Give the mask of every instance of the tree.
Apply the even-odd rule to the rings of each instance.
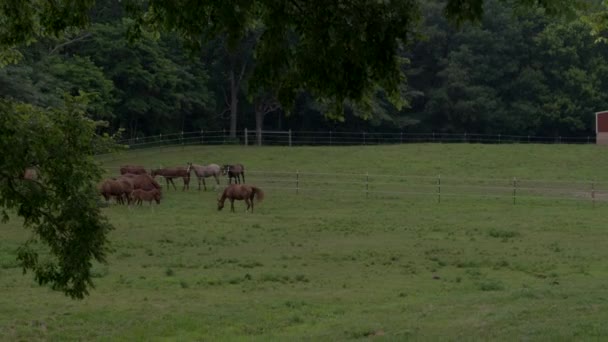
[[[246,35],[253,22],[258,22],[264,30],[255,49],[256,63],[252,87],[264,88],[281,78],[285,85],[277,96],[287,109],[293,104],[298,90],[304,87],[314,95],[333,99],[339,114],[345,99],[359,100],[379,85],[391,94],[396,94],[402,79],[397,49],[412,38],[414,26],[419,19],[418,0],[377,1],[373,0],[307,0],[278,1],[274,0],[237,0],[194,2],[185,0],[165,1],[160,0],[142,1],[125,1],[127,12],[134,20],[130,33],[136,37],[148,28],[154,31],[176,31],[192,47],[200,47],[205,40],[226,34],[229,42],[235,42]],[[52,35],[61,34],[68,27],[86,27],[90,22],[89,12],[95,4],[94,0],[20,1],[11,0],[0,8],[0,17],[5,18],[0,33],[0,45],[9,48],[17,44],[30,41],[40,32]],[[444,12],[456,21],[481,19],[484,0],[448,0]],[[515,0],[515,4],[531,6],[537,3],[550,12],[561,12],[572,7],[572,0]]]
[[[82,298],[93,284],[90,271],[93,261],[104,262],[107,251],[107,234],[112,227],[98,209],[98,197],[94,181],[99,179],[103,171],[93,159],[92,153],[98,152],[98,147],[104,146],[104,141],[94,134],[98,124],[85,116],[86,103],[81,99],[67,96],[64,108],[46,110],[29,105],[0,100],[0,148],[3,152],[0,156],[0,203],[2,220],[6,221],[12,216],[17,215],[23,218],[25,227],[34,231],[34,236],[18,249],[18,258],[24,270],[32,270],[39,284],[48,284],[74,298]],[[25,171],[28,167],[36,169],[37,177],[25,177]]]
[[[264,125],[264,117],[268,114],[278,110],[281,108],[280,104],[274,95],[270,92],[260,92],[254,99],[255,114],[256,132],[256,141],[258,146],[262,146],[262,132]]]

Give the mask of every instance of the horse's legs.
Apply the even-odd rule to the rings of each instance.
[[[243,179],[243,183],[245,183],[245,177],[244,170],[241,174]]]
[[[178,190],[177,189],[174,183],[173,178],[168,178],[168,182],[169,180],[172,185],[173,185],[174,189],[174,190]],[[167,186],[168,188],[168,185]]]
[[[204,190],[207,191],[205,180],[205,178],[202,178],[203,186],[204,186]],[[199,185],[199,189],[200,191],[200,187]]]
[[[198,189],[200,192],[201,188],[201,177],[197,177],[198,179]]]
[[[235,212],[234,207],[234,199],[232,198],[230,199],[231,203],[231,212]]]
[[[245,202],[247,206],[245,211],[247,212],[251,206],[251,204],[249,198],[245,198]]]

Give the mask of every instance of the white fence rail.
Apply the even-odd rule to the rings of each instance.
[[[316,131],[262,131],[261,138],[261,145],[301,146],[306,145],[365,145],[388,144],[421,143],[493,143],[497,144],[510,143],[574,144],[595,144],[595,136],[568,137],[556,136],[502,135],[496,135],[461,133],[417,133],[397,132],[387,133]],[[255,131],[246,129],[238,132],[237,137],[230,137],[227,131],[205,131],[183,132],[125,139],[119,142],[132,148],[145,148],[172,145],[190,145],[194,144],[213,145],[231,144],[252,145],[257,145],[257,136]]]

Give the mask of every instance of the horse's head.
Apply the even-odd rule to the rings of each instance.
[[[218,211],[221,211],[222,210],[224,206],[224,202],[223,202],[220,200],[218,200],[217,203],[217,207]]]
[[[230,171],[231,165],[223,165],[221,168],[222,175],[225,175]]]
[[[156,190],[154,194],[154,198],[157,204],[161,204],[160,203],[162,196],[161,192],[158,190]]]
[[[187,173],[190,173],[192,168],[192,164],[193,163],[189,162],[187,164]]]

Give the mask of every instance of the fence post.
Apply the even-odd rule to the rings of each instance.
[[[498,134],[499,141],[498,139],[500,145],[501,141],[501,134]]]
[[[587,144],[591,143],[590,142],[590,136],[587,136]]]
[[[296,175],[296,196],[299,192],[299,170],[297,170]]]
[[[517,184],[517,180],[514,176],[513,181],[513,204],[516,204],[516,196]]]
[[[591,195],[593,204],[593,208],[595,208],[595,181],[592,181],[591,186]]]
[[[245,146],[248,146],[248,130],[246,127],[244,130],[244,140]]]
[[[400,132],[400,143],[403,144],[403,132]]]
[[[289,143],[289,147],[293,146],[292,145],[292,132],[290,128],[288,132]]]
[[[202,128],[201,130],[201,145],[205,144],[204,143],[204,133]]]
[[[433,132],[432,135],[432,141],[435,142],[435,132]]]
[[[227,143],[226,142],[226,131],[224,127],[223,130],[223,138],[222,136],[223,140],[223,144]]]
[[[527,138],[528,143],[530,143],[530,135],[528,135]]]
[[[366,199],[368,198],[369,194],[369,174],[367,171],[366,176]]]
[[[467,134],[465,131],[464,134],[463,142],[466,142],[467,140]]]
[[[366,133],[365,132],[361,133],[363,134],[363,144],[366,145]]]
[[[181,131],[180,139],[182,147],[182,151],[183,149],[184,142],[183,135],[183,131]]]
[[[163,133],[159,134],[159,150],[162,151],[162,134]]]
[[[438,203],[441,203],[441,179],[440,175],[438,175],[437,180],[437,189],[438,199]]]

